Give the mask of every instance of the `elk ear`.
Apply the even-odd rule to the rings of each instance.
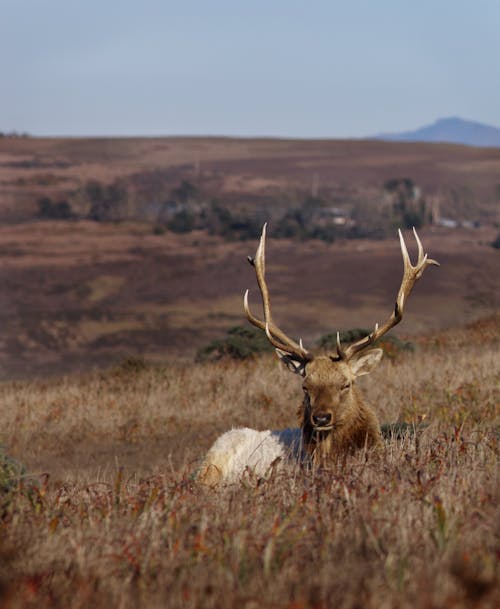
[[[279,349],[275,349],[276,353],[278,357],[285,366],[292,372],[300,375],[305,377],[305,372],[306,360],[297,358]]]
[[[371,373],[373,369],[377,366],[380,361],[382,357],[383,353],[382,349],[372,349],[369,351],[362,354],[358,357],[353,359],[350,363],[351,369],[355,377],[365,375]]]

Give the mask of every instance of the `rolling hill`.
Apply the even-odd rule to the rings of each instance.
[[[481,147],[500,147],[500,129],[492,126],[473,121],[467,120],[457,117],[440,118],[430,125],[427,125],[412,131],[390,134],[384,134],[376,136],[376,139],[391,141],[409,142],[450,143]]]
[[[183,235],[155,228],[144,216],[104,222],[91,221],[84,215],[66,220],[41,220],[37,215],[40,198],[49,196],[56,205],[66,200],[76,208],[83,188],[91,180],[105,187],[126,192],[127,209],[147,210],[164,201],[186,180],[195,185],[204,200],[220,200],[230,209],[245,206],[250,211],[257,209],[269,220],[269,274],[276,316],[292,336],[301,336],[311,346],[323,333],[355,326],[369,327],[387,315],[400,279],[401,261],[395,230],[387,241],[337,239],[335,243],[279,239],[273,212],[278,204],[288,210],[311,195],[313,188],[328,205],[347,209],[357,206],[370,223],[372,210],[385,202],[384,184],[396,178],[409,178],[426,197],[440,197],[442,216],[478,220],[478,228],[426,227],[420,234],[428,252],[443,264],[429,273],[415,291],[407,318],[399,331],[412,335],[457,326],[499,310],[500,296],[497,274],[498,251],[489,246],[498,232],[495,222],[499,199],[500,149],[439,144],[371,141],[319,141],[211,138],[86,139],[0,138],[0,308],[4,330],[0,344],[0,379],[63,373],[108,366],[130,355],[158,361],[188,357],[232,326],[243,324],[242,293],[251,287],[251,302],[257,307],[255,280],[245,257],[255,252],[256,238],[245,242],[217,237],[198,230]]]

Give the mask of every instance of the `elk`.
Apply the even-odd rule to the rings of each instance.
[[[287,461],[308,462],[314,465],[325,465],[343,455],[363,447],[381,447],[382,435],[378,418],[372,407],[365,403],[356,383],[356,378],[370,373],[380,361],[383,353],[380,348],[373,348],[373,344],[401,321],[408,296],[428,265],[440,265],[425,254],[415,228],[413,232],[418,246],[417,264],[412,265],[402,233],[398,230],[404,267],[403,276],[392,313],[382,325],[376,324],[372,332],[346,346],[342,345],[338,332],[335,352],[315,354],[305,348],[301,339],[298,343],[285,334],[273,321],[269,292],[265,277],[266,224],[264,225],[256,255],[247,259],[255,269],[257,281],[262,300],[264,319],[256,318],[250,310],[247,290],[244,296],[244,308],[247,319],[251,324],[264,331],[278,356],[288,369],[302,377],[303,399],[297,411],[299,428],[276,431],[260,431],[244,428],[230,430],[218,438],[208,452],[198,473],[198,478],[203,484],[211,485],[221,482],[237,482],[246,470],[252,470],[257,476],[265,476],[276,464]]]

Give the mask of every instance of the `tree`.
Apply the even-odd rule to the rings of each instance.
[[[176,201],[183,203],[186,203],[190,200],[195,198],[198,193],[198,189],[191,183],[187,180],[182,180],[181,185],[171,191],[171,198]]]
[[[67,220],[75,217],[68,202],[64,201],[54,202],[50,197],[44,197],[38,200],[38,216],[44,219],[63,220]]]
[[[85,188],[86,195],[90,201],[90,209],[88,215],[89,219],[97,221],[113,221],[125,219],[127,210],[128,196],[126,188],[117,183],[105,186],[95,181],[90,181]]]
[[[195,225],[195,219],[194,215],[187,210],[181,210],[176,213],[167,225],[167,226],[172,232],[179,233],[185,233],[190,232],[194,229]]]

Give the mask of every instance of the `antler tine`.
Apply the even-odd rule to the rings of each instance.
[[[418,257],[417,264],[419,264],[423,261],[426,256],[424,253],[423,245],[422,244],[420,238],[419,238],[417,233],[415,227],[412,228],[417,243],[418,251]],[[401,232],[399,229],[399,234],[401,234]]]
[[[340,358],[347,360],[351,358],[357,353],[363,350],[372,344],[400,322],[403,316],[404,308],[407,299],[412,290],[415,283],[422,275],[426,267],[432,265],[440,266],[438,262],[429,258],[425,253],[421,242],[414,227],[413,232],[417,243],[418,251],[417,263],[412,265],[405,241],[400,229],[398,231],[403,261],[404,268],[402,281],[397,295],[394,309],[391,315],[381,327],[376,323],[374,330],[370,334],[350,345],[343,351],[339,347],[340,341],[337,339],[337,352]]]
[[[253,315],[250,310],[248,300],[249,289],[245,291],[244,298],[244,308],[246,316],[249,322],[255,326],[265,331],[268,338],[273,345],[278,349],[287,353],[295,355],[302,359],[306,359],[311,356],[308,351],[303,347],[302,341],[299,343],[290,338],[279,328],[274,323],[272,319],[270,300],[268,288],[265,279],[265,245],[267,222],[263,228],[258,248],[254,259],[248,259],[255,268],[257,281],[261,294],[264,313],[264,321],[260,320]]]
[[[346,355],[341,344],[340,335],[341,334],[337,331],[336,341],[336,345],[337,355],[340,360],[342,360],[346,359]]]
[[[435,260],[428,258],[428,254],[424,254],[423,246],[419,237],[416,231],[415,227],[413,227],[413,232],[417,242],[418,250],[418,258],[417,262],[418,272],[418,278],[420,278],[425,268],[430,265],[435,265],[440,266],[440,264]]]
[[[291,352],[289,344],[285,344],[276,339],[271,333],[270,327],[268,321],[265,324],[265,332],[268,339],[273,346],[277,349],[286,353],[290,353]]]

